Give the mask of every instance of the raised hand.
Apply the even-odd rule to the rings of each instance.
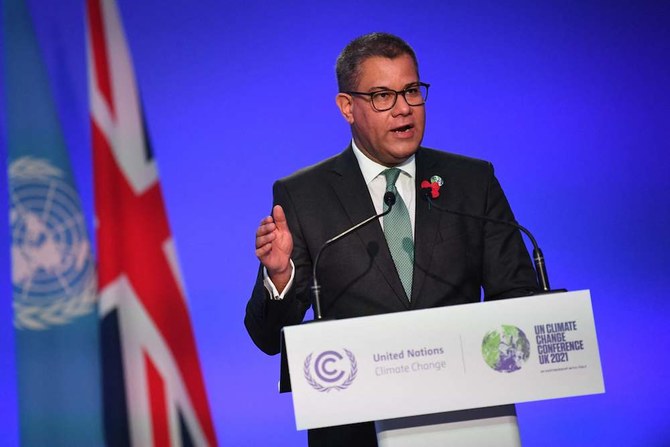
[[[256,249],[255,252],[257,257],[265,267],[271,280],[280,293],[289,281],[291,274],[290,258],[293,247],[293,240],[286,219],[285,213],[280,205],[275,205],[272,211],[272,216],[265,217],[261,222],[256,232],[255,245]]]

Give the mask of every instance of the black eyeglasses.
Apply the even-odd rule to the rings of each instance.
[[[426,103],[428,95],[428,89],[431,84],[421,82],[398,91],[387,89],[368,93],[364,92],[348,91],[342,92],[351,95],[356,95],[367,96],[371,98],[372,105],[375,110],[380,112],[392,109],[395,105],[399,94],[403,96],[408,105],[413,106],[420,106]]]

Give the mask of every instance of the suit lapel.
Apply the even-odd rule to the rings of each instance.
[[[445,175],[440,172],[433,172],[436,167],[435,161],[429,152],[420,150],[416,153],[416,198],[415,221],[415,257],[413,277],[411,308],[415,309],[420,307],[423,283],[426,277],[426,273],[431,270],[431,261],[440,219],[442,214],[436,210],[430,210],[428,204],[422,195],[420,185],[423,180],[428,180],[434,175]]]
[[[352,149],[350,147],[337,157],[333,170],[336,175],[331,177],[330,184],[340,201],[353,225],[375,214],[375,209],[369,194],[359,166]],[[395,296],[405,307],[409,309],[409,303],[397,272],[382,230],[379,223],[372,222],[366,226],[358,230],[355,235],[349,236],[359,238],[364,251],[374,258],[373,263],[382,274],[393,291]]]

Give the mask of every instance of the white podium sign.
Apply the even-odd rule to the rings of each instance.
[[[284,331],[297,429],[305,429],[555,398],[603,393],[604,387],[589,291],[580,291],[356,318],[286,327]]]

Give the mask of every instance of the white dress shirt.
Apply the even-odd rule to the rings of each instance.
[[[357,147],[356,143],[352,139],[352,147],[371,197],[374,204],[376,213],[379,214],[383,212],[383,197],[386,191],[386,179],[382,172],[389,168],[370,159]],[[396,182],[396,189],[406,206],[410,216],[413,235],[415,230],[415,202],[416,196],[415,179],[416,169],[415,154],[396,167],[402,171]],[[383,216],[379,221],[383,228]]]

